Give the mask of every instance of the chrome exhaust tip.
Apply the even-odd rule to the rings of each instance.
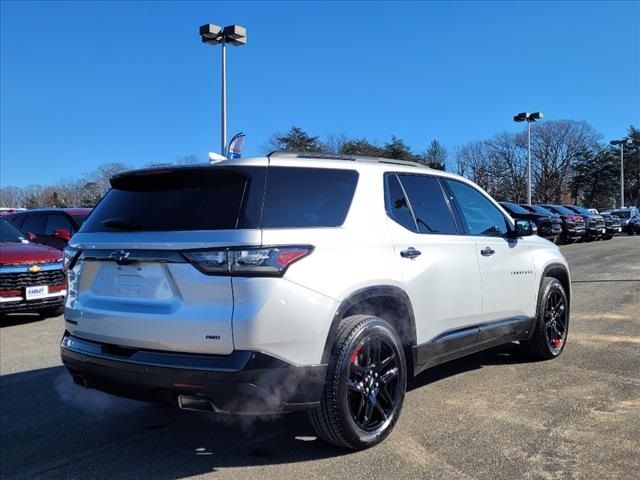
[[[178,402],[179,408],[183,410],[198,411],[216,412],[217,410],[211,401],[205,398],[193,396],[183,395],[178,395]]]

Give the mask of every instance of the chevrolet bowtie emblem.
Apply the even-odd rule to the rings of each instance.
[[[114,260],[119,264],[128,263],[127,258],[129,257],[130,253],[129,251],[119,250],[121,251],[115,251],[110,254],[109,257],[110,258]]]
[[[41,270],[41,268],[37,265],[33,265],[29,267],[29,272],[34,273],[40,272]]]

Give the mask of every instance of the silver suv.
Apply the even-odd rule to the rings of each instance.
[[[383,159],[307,154],[275,153],[266,157],[223,161],[210,165],[165,167],[127,172],[111,178],[112,187],[64,251],[69,283],[61,357],[77,384],[127,397],[175,404],[184,409],[253,414],[307,410],[320,438],[351,449],[367,448],[385,439],[400,416],[407,382],[426,368],[500,344],[516,341],[539,359],[558,357],[567,339],[571,293],[568,265],[556,245],[535,235],[535,227],[527,220],[515,221],[481,189],[464,178],[411,163]]]

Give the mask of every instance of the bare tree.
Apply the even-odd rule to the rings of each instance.
[[[23,190],[19,187],[12,186],[0,187],[0,207],[7,208],[18,208],[23,206],[24,200],[24,194]]]
[[[194,154],[190,154],[188,155],[184,155],[177,158],[176,161],[177,164],[193,164],[200,163],[200,160],[198,156]]]
[[[126,170],[130,167],[122,163],[115,162],[102,165],[87,175],[83,183],[94,183],[97,185],[100,196],[104,195],[110,188],[110,178],[116,174]]]
[[[534,195],[539,203],[570,202],[570,185],[573,175],[573,165],[586,150],[594,150],[598,148],[598,142],[601,136],[591,125],[584,121],[561,120],[557,121],[548,121],[537,123],[532,126],[532,174],[534,178]]]

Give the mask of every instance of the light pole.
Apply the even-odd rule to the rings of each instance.
[[[230,44],[234,46],[244,45],[247,43],[246,30],[243,26],[235,25],[227,26],[223,28],[219,26],[211,24],[200,25],[199,32],[203,43],[212,45],[221,44],[222,50],[222,78],[221,83],[222,87],[221,98],[221,154],[226,157],[226,133],[227,129],[226,114],[226,44]]]
[[[521,122],[526,121],[528,126],[528,167],[527,200],[527,204],[532,205],[531,173],[531,122],[534,122],[543,118],[543,113],[541,112],[527,113],[529,112],[523,112],[514,116],[513,118],[515,122]]]
[[[620,208],[624,208],[624,163],[623,165],[624,157],[624,144],[631,145],[633,140],[626,138],[617,140],[613,140],[609,143],[612,145],[620,145]]]

